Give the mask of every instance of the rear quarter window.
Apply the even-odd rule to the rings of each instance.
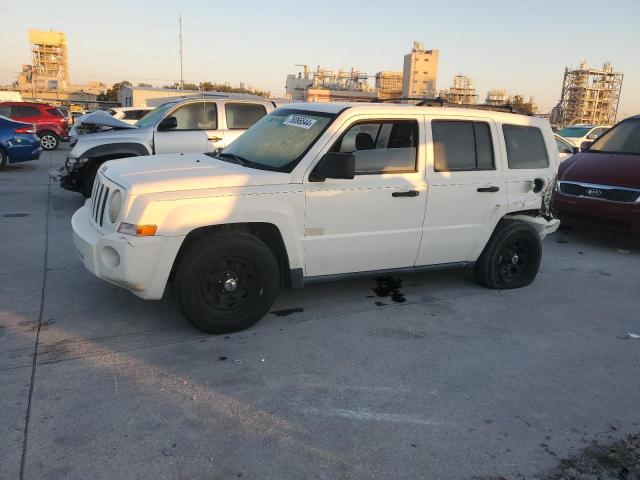
[[[549,165],[549,159],[543,135],[540,129],[536,127],[504,124],[502,128],[504,136],[507,153],[508,167],[511,169],[536,169],[547,168]]]

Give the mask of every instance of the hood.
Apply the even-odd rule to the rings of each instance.
[[[619,154],[588,152],[581,152],[571,157],[561,164],[559,171],[559,180],[572,181],[605,185],[611,185],[632,188],[640,188],[640,155]]]
[[[216,159],[203,154],[183,154],[173,153],[168,154],[129,158],[109,161],[105,164],[106,170],[101,170],[106,177],[125,188],[130,194],[137,195],[149,193],[155,193],[251,186],[278,185],[290,183],[290,174],[286,173],[254,169]]]
[[[77,126],[81,125],[102,126],[117,129],[126,129],[137,128],[137,127],[115,118],[104,111],[99,110],[77,118],[75,122]]]

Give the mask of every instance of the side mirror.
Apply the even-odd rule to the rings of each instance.
[[[176,117],[170,116],[169,117],[165,117],[158,125],[157,129],[159,130],[157,131],[166,131],[177,128],[177,121]]]
[[[586,150],[591,146],[593,142],[589,141],[584,141],[586,142],[582,142],[580,146],[580,150]]]
[[[579,153],[580,151],[580,147],[575,147],[575,145],[572,149],[572,153],[575,154]]]
[[[316,180],[333,179],[353,179],[355,175],[355,157],[353,154],[333,152],[325,154],[314,169],[313,173]]]

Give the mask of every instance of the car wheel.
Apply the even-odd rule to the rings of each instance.
[[[474,274],[476,280],[479,284],[492,289],[509,289],[527,286],[533,281],[538,272],[541,259],[541,243],[539,235],[535,229],[528,224],[520,221],[504,220],[499,223],[484,250],[475,265]]]
[[[174,291],[181,310],[189,322],[197,328],[209,333],[217,334],[233,332],[248,328],[260,320],[272,306],[279,288],[279,270],[277,261],[271,249],[259,239],[250,235],[241,233],[228,234],[224,233],[215,233],[198,240],[190,246],[180,262],[174,281]]]
[[[47,151],[51,151],[57,149],[60,143],[58,136],[51,132],[42,132],[40,135],[40,140],[43,150]]]
[[[6,153],[0,147],[0,168],[2,168],[7,165],[8,159],[8,157]]]

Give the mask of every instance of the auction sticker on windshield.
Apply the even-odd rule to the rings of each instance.
[[[292,114],[287,117],[283,123],[283,125],[293,126],[305,129],[311,128],[317,121],[316,119],[309,118],[302,115],[296,114]]]

